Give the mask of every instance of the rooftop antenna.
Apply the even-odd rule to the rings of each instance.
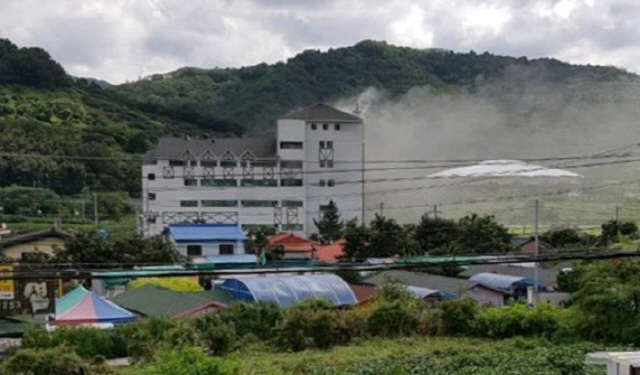
[[[354,110],[355,115],[356,114],[360,114],[362,111],[360,107],[360,106],[359,102],[356,102],[356,106]]]

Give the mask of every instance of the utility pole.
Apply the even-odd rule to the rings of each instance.
[[[85,218],[85,201],[83,197],[81,200],[81,217],[84,224]]]
[[[615,216],[616,234],[617,240],[619,240],[620,234],[620,227],[619,216],[620,206],[618,205],[616,205],[615,210]]]
[[[433,215],[434,219],[436,219],[438,218],[438,214],[440,214],[443,212],[438,210],[438,205],[436,204],[437,205],[433,205]]]
[[[97,197],[97,193],[93,193],[94,207],[94,225],[98,226],[98,214]]]
[[[535,257],[539,257],[539,201],[535,199],[535,226],[534,241]],[[538,273],[538,262],[536,261],[534,265],[534,294],[533,303],[534,307],[537,306],[538,300],[538,278],[539,280]]]
[[[382,218],[384,211],[384,202],[380,202],[380,210],[379,208],[380,214],[379,214]]]

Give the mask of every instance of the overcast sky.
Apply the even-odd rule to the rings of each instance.
[[[640,0],[285,0],[84,0],[0,0],[0,37],[7,37],[20,46],[39,46],[45,48],[73,75],[99,78],[118,83],[154,73],[165,72],[184,66],[213,67],[232,67],[284,60],[305,49],[323,49],[352,45],[364,39],[385,40],[392,44],[423,48],[431,47],[532,57],[555,57],[569,62],[614,65],[640,73]]]

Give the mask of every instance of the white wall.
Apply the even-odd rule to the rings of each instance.
[[[219,246],[225,244],[234,245],[234,254],[245,254],[244,243],[241,241],[237,242],[231,241],[221,241],[219,242],[203,242],[181,243],[174,243],[175,246],[178,253],[184,256],[187,256],[187,246],[194,245],[198,245],[202,246],[202,256],[215,255],[219,255]]]

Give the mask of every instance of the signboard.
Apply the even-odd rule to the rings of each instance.
[[[49,314],[55,313],[55,304],[56,280],[32,279],[19,279],[17,280],[0,280],[0,316],[26,315]],[[4,276],[11,275],[16,268],[2,265],[0,269],[0,275]]]
[[[14,280],[0,280],[0,301],[7,300],[14,300]],[[13,273],[13,265],[0,265],[0,276],[11,276]]]

